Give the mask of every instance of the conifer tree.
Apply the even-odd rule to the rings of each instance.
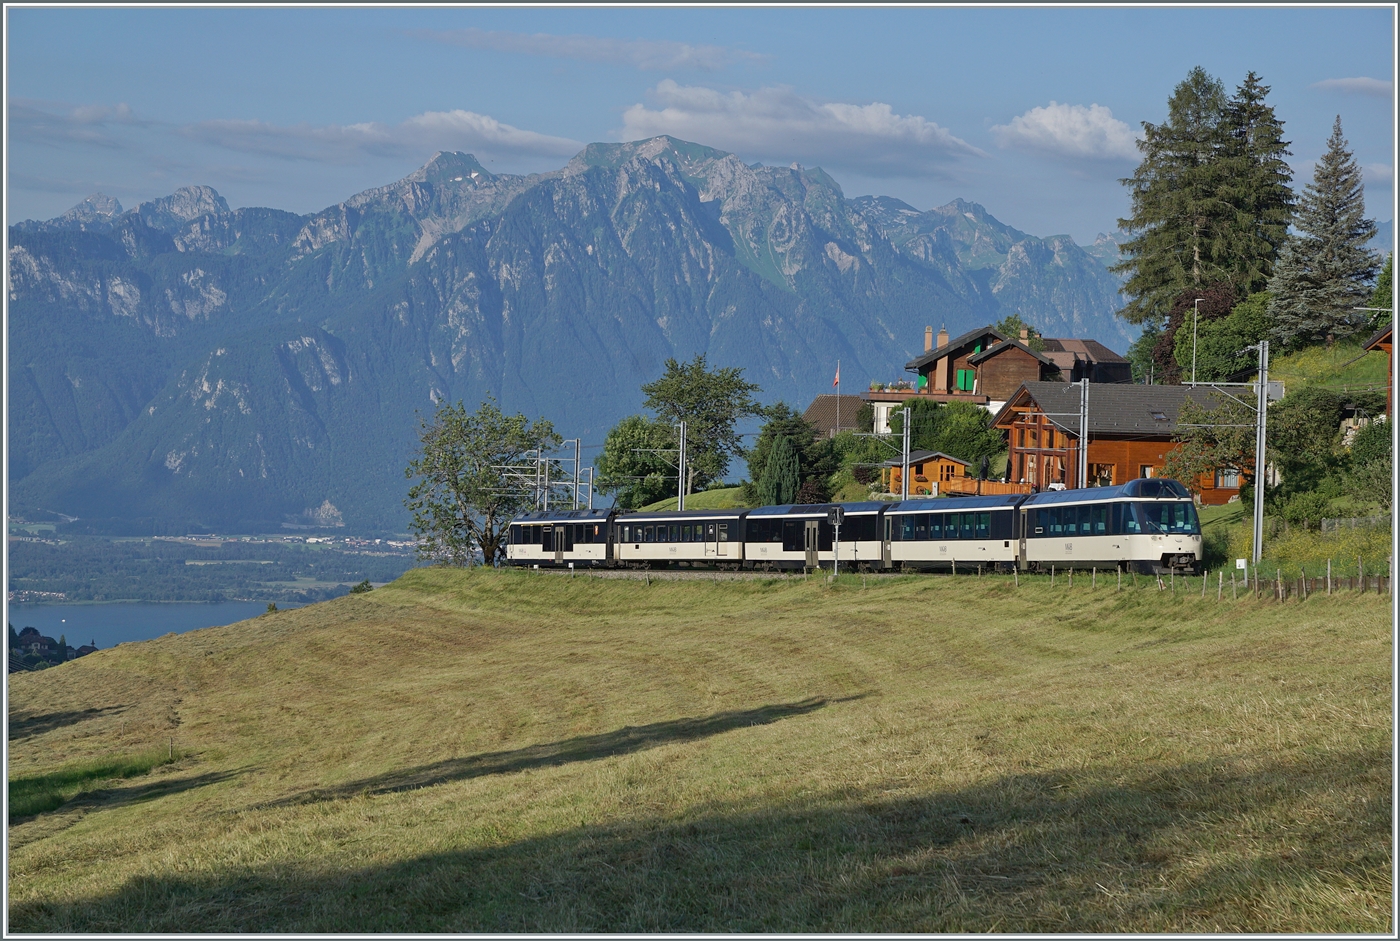
[[[1224,148],[1226,94],[1222,84],[1198,66],[1177,86],[1168,102],[1168,120],[1159,126],[1143,121],[1144,139],[1137,144],[1144,157],[1132,177],[1121,181],[1131,190],[1132,217],[1118,220],[1118,225],[1135,236],[1121,246],[1123,259],[1110,270],[1127,276],[1124,292],[1132,299],[1118,314],[1132,324],[1161,324],[1178,295],[1187,289],[1228,279],[1231,274],[1224,231],[1235,215],[1221,192],[1222,162],[1218,159]]]
[[[793,503],[801,484],[800,463],[797,452],[790,438],[784,435],[776,440],[770,452],[764,473],[758,484],[758,494],[761,505],[772,506]]]
[[[1328,146],[1299,202],[1294,235],[1285,243],[1268,289],[1271,297],[1269,312],[1277,341],[1293,346],[1350,335],[1364,328],[1369,318],[1355,307],[1367,306],[1380,258],[1365,247],[1376,231],[1374,222],[1364,217],[1364,191],[1361,172],[1344,136],[1338,115]]]
[[[1291,186],[1292,172],[1285,158],[1291,155],[1288,141],[1283,140],[1283,124],[1264,100],[1270,90],[1252,70],[1225,106],[1223,116],[1225,131],[1221,156],[1222,195],[1235,212],[1234,222],[1226,228],[1228,257],[1233,280],[1242,295],[1262,290],[1272,275],[1278,252],[1286,239],[1296,200]]]

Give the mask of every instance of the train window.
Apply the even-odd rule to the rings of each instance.
[[[1098,504],[1090,507],[1091,515],[1091,529],[1090,534],[1095,535],[1106,535],[1108,531],[1108,505],[1104,504]]]
[[[990,538],[990,521],[991,515],[988,511],[974,514],[964,514],[968,516],[975,516],[975,527],[974,531],[976,539],[983,540]]]
[[[899,517],[899,526],[897,530],[898,538],[903,541],[910,541],[914,539],[915,525],[915,517],[911,514]]]
[[[1188,502],[1160,503],[1136,503],[1132,503],[1134,519],[1141,524],[1143,531],[1150,533],[1191,534],[1200,534],[1199,524],[1193,504]]]
[[[669,528],[670,542],[680,542],[679,536],[680,524],[671,524]]]
[[[914,536],[915,540],[927,540],[930,538],[929,533],[929,514],[917,514],[914,518],[915,523]]]
[[[692,530],[692,524],[681,524],[680,542],[691,542]]]
[[[650,543],[654,541],[654,526],[647,526],[645,527],[638,527],[643,533],[643,538],[641,541]]]
[[[1013,537],[1013,511],[998,511],[990,513],[990,538],[995,539],[1007,540]]]
[[[1035,535],[1045,536],[1050,534],[1050,517],[1049,508],[1040,508],[1035,511],[1035,527],[1034,531]]]
[[[719,542],[728,542],[728,523],[719,523],[717,529],[717,537]]]
[[[876,515],[847,516],[841,525],[841,534],[843,541],[868,541],[877,539],[877,516]]]
[[[930,514],[929,519],[929,538],[932,540],[940,540],[945,538],[944,531],[946,520],[946,514]]]

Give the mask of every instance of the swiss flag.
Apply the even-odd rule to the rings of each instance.
[[[838,361],[838,364],[833,384],[834,387],[839,387],[840,377],[840,367]]]

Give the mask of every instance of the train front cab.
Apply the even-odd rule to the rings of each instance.
[[[512,521],[506,559],[512,565],[544,567],[567,567],[571,562],[577,567],[601,567],[611,565],[614,559],[614,547],[611,540],[613,511],[566,510],[562,511],[543,511],[527,514]]]
[[[1020,508],[1018,562],[1023,569],[1116,568],[1148,574],[1199,573],[1202,548],[1199,520],[1189,492],[1176,480],[1145,477],[1114,487],[1044,492],[1025,499]]]

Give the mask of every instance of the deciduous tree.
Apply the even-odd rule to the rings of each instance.
[[[509,520],[533,506],[535,489],[512,475],[508,468],[522,468],[534,464],[534,451],[556,449],[562,441],[550,422],[541,418],[532,423],[524,414],[507,415],[489,398],[473,413],[467,413],[462,403],[439,405],[430,422],[420,418],[420,449],[405,470],[405,477],[418,481],[411,486],[405,504],[412,514],[411,529],[419,538],[419,558],[456,565],[468,565],[477,551],[488,565],[502,556]]]
[[[752,397],[761,387],[742,379],[742,369],[733,367],[707,369],[705,354],[698,354],[691,362],[682,364],[673,358],[667,359],[663,376],[641,388],[646,395],[645,406],[662,421],[672,423],[687,422],[687,494],[711,480],[722,478],[728,470],[729,461],[742,453],[742,438],[734,429],[742,418],[763,415],[763,407]]]
[[[614,494],[616,505],[622,509],[636,509],[675,495],[677,489],[676,448],[676,429],[668,424],[639,414],[622,419],[606,436],[602,453],[596,463],[597,487],[600,492]]]

